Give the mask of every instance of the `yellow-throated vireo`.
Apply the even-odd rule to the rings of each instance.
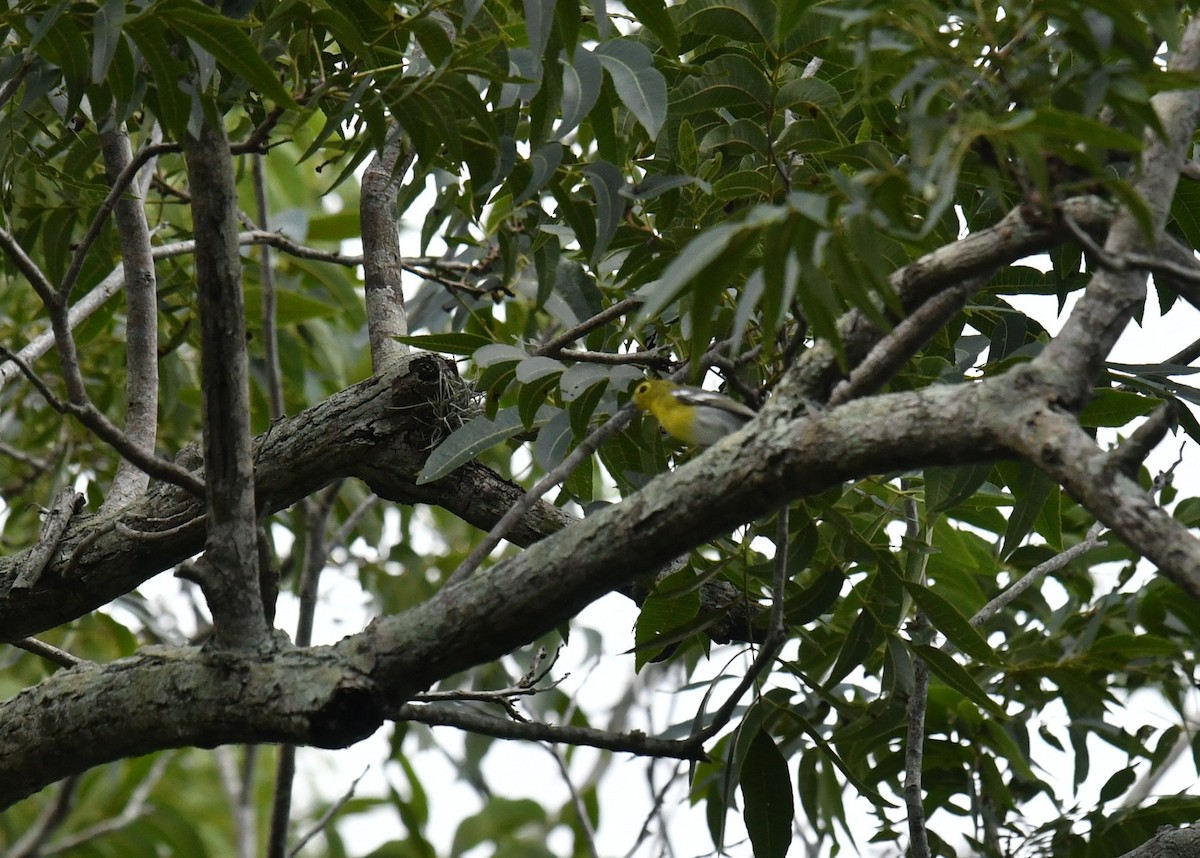
[[[649,379],[638,383],[633,394],[633,401],[639,408],[652,414],[670,435],[691,445],[708,446],[740,428],[755,416],[755,412],[747,406],[719,393],[698,388],[678,385],[668,380]]]

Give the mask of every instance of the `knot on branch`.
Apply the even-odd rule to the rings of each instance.
[[[335,688],[326,702],[309,717],[309,736],[312,744],[319,747],[333,749],[346,747],[370,736],[383,723],[383,706],[381,696],[375,688],[364,680],[341,685]]]

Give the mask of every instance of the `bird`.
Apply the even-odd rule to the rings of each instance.
[[[676,384],[668,380],[648,379],[638,383],[633,394],[633,401],[637,407],[653,415],[668,434],[688,444],[699,446],[708,446],[739,429],[755,416],[755,412],[747,406],[725,395],[704,389]]]

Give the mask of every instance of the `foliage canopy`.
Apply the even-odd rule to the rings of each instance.
[[[408,791],[349,801],[319,835],[321,854],[350,854],[342,838],[357,815],[390,805],[407,833],[375,854],[435,855],[420,755],[447,722],[472,734],[453,758],[463,780],[490,797],[482,760],[504,735],[668,756],[677,794],[702,807],[715,848],[729,845],[735,811],[755,856],[811,850],[1117,856],[1199,815],[1198,798],[1148,795],[1147,787],[1191,747],[1195,643],[1200,637],[1200,499],[1143,463],[1170,428],[1200,442],[1193,346],[1131,365],[1107,359],[1120,331],[1143,314],[1150,271],[1162,326],[1200,304],[1200,197],[1190,151],[1200,104],[1200,42],[1189,9],[1168,1],[1048,0],[1013,4],[858,0],[725,0],[326,2],[15,2],[0,14],[0,348],[0,629],[4,630],[0,743],[2,845],[18,856],[64,845],[83,854],[282,854],[288,833],[285,771],[229,777],[232,742],[343,746],[393,721],[391,767]],[[207,417],[222,366],[246,354],[261,556],[230,573],[261,585],[271,620],[274,584],[298,597],[308,644],[321,569],[355,582],[381,620],[330,648],[221,636],[242,621],[193,554],[233,544],[186,486],[228,484],[207,446],[205,474],[195,442],[240,433],[233,416]],[[495,797],[457,827],[450,853],[595,855],[594,831],[610,814],[592,781],[562,805]],[[689,701],[675,724],[642,699],[635,733],[553,732],[607,723],[551,683],[529,643],[626,663]],[[649,372],[716,386],[763,411],[748,429],[705,453],[677,448],[628,404],[630,386]],[[182,699],[170,725],[151,729],[156,686],[127,692],[144,705],[113,749],[72,704],[72,674],[102,697],[145,674],[193,691],[232,663],[280,682],[276,697]],[[186,648],[179,617],[135,587],[179,564],[203,586],[216,637]],[[618,590],[639,605],[628,656],[601,655],[595,634],[569,621],[587,603]],[[248,336],[205,340],[211,272],[207,258],[238,272]],[[215,223],[203,205],[220,179],[198,165],[215,128],[227,135],[238,211]],[[490,557],[481,535],[547,473],[558,487],[504,530],[512,544]],[[731,645],[747,653],[744,686],[717,680]],[[1055,298],[1064,326],[1052,336],[1029,298]],[[659,801],[646,827],[666,841],[670,814]],[[518,696],[538,726],[505,719]],[[156,481],[121,476],[122,454]],[[38,725],[23,714],[39,705],[61,714]],[[618,848],[655,849],[630,830]],[[98,829],[130,807],[153,812]],[[293,839],[319,817],[290,819]],[[400,222],[410,255],[395,257]]]

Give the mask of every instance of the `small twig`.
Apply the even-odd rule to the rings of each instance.
[[[666,740],[648,736],[641,732],[615,733],[591,728],[510,720],[474,711],[462,706],[449,706],[438,704],[404,704],[396,708],[391,717],[395,720],[412,721],[434,726],[449,726],[498,738],[580,745],[639,755],[701,761],[708,759],[702,748],[691,740]]]
[[[163,530],[153,531],[144,531],[135,529],[120,521],[116,522],[114,526],[117,532],[127,537],[138,541],[149,542],[170,538],[206,519],[207,513],[186,520],[179,524]]]
[[[12,645],[16,647],[43,658],[67,669],[92,664],[87,660],[79,658],[66,651],[32,637],[28,637],[12,642]]]
[[[312,828],[300,838],[288,853],[289,858],[293,858],[298,855],[305,845],[318,834],[325,829],[339,810],[352,799],[359,783],[365,776],[369,770],[369,765],[359,776],[352,781],[346,793],[331,805]]]
[[[353,533],[359,522],[371,509],[379,503],[380,499],[377,495],[371,494],[365,497],[350,513],[335,533],[330,537],[329,544],[330,550],[347,545],[351,534]]]
[[[59,399],[21,357],[0,346],[0,359],[12,361],[35,387],[52,408],[61,413],[68,413],[76,417],[82,424],[119,453],[154,477],[166,482],[179,486],[199,497],[204,497],[204,484],[190,472],[148,451],[143,450],[130,442],[123,432],[112,423],[88,401],[82,403],[68,402]]]
[[[898,323],[893,330],[877,342],[868,354],[843,381],[836,386],[829,398],[828,405],[835,406],[871,393],[893,376],[935,332],[961,311],[970,296],[984,285],[988,278],[984,276],[970,279],[935,295]]]
[[[776,542],[776,557],[773,565],[772,598],[768,631],[754,660],[734,690],[714,713],[708,725],[692,733],[684,742],[698,747],[718,733],[730,720],[744,694],[756,683],[760,676],[773,662],[787,640],[785,609],[785,593],[787,578],[787,557],[789,508],[783,506],[777,513]]]
[[[15,579],[12,584],[12,589],[28,589],[36,584],[49,562],[52,556],[57,550],[72,519],[83,507],[86,497],[71,488],[65,488],[56,495],[50,508],[46,511],[38,542],[27,554]]]
[[[450,587],[466,581],[517,522],[521,520],[533,506],[545,493],[565,479],[606,440],[614,435],[630,423],[637,409],[635,405],[629,403],[619,410],[607,421],[583,439],[564,459],[560,464],[549,472],[519,499],[504,515],[447,579],[445,587]]]
[[[634,858],[638,848],[649,835],[651,822],[655,819],[661,817],[667,791],[679,777],[679,763],[676,763],[674,771],[658,791],[652,793],[652,805],[645,818],[641,828],[633,844],[623,858]],[[649,786],[653,787],[652,781]]]
[[[121,829],[150,812],[147,805],[152,790],[163,776],[173,756],[170,752],[160,752],[149,771],[143,779],[132,792],[120,813],[116,816],[96,823],[81,830],[70,836],[42,848],[37,856],[51,856],[61,854],[69,854],[83,844]]]
[[[1105,458],[1104,467],[1112,472],[1121,472],[1134,479],[1139,468],[1150,453],[1178,423],[1178,405],[1173,401],[1169,400],[1157,409],[1118,446],[1109,452]]]
[[[903,789],[910,838],[909,851],[914,858],[929,858],[930,854],[923,801],[922,778],[924,738],[930,671],[923,658],[913,657],[913,690],[907,706],[908,724],[905,748],[905,776]]]
[[[143,165],[162,154],[179,151],[180,147],[174,143],[154,143],[142,147],[130,160],[112,182],[110,189],[81,240],[75,249],[71,262],[55,296],[56,305],[65,307],[92,246],[99,236],[104,224],[129,185],[136,177]]]
[[[4,854],[4,858],[32,858],[46,854],[42,849],[42,845],[51,834],[63,825],[69,815],[76,790],[82,775],[75,774],[60,781],[53,801],[48,803],[31,826]]]
[[[564,348],[558,352],[560,357],[575,361],[605,365],[625,365],[644,366],[662,370],[670,369],[674,363],[666,349],[658,349],[618,354]]]
[[[48,470],[52,465],[50,461],[33,456],[0,440],[0,454],[7,456],[40,472]]]
[[[260,261],[262,289],[262,330],[265,370],[272,419],[276,420],[284,415],[284,402],[282,388],[281,371],[278,354],[278,328],[276,314],[276,298],[273,262],[269,244],[265,243],[261,246]],[[270,215],[267,195],[264,156],[260,154],[251,154],[253,184],[258,221],[265,229],[269,229]]]
[[[1094,548],[1106,546],[1107,542],[1098,538],[1102,526],[1098,523],[1091,528],[1083,541],[1067,549],[1035,567],[980,609],[969,621],[972,626],[979,627],[1046,575],[1061,568]]]
[[[599,858],[599,853],[595,844],[596,833],[590,817],[587,806],[572,780],[568,768],[560,750],[556,746],[548,745],[544,748],[555,760],[573,803],[589,854],[593,858]]]
[[[553,338],[532,352],[534,356],[553,356],[566,346],[606,323],[621,316],[638,307],[644,302],[642,298],[630,297],[616,303],[590,318]]]
[[[338,481],[304,503],[305,523],[304,561],[298,586],[299,607],[295,639],[296,646],[305,647],[311,645],[319,592],[319,582],[328,557],[329,547],[326,537],[330,516],[343,482]],[[287,840],[296,768],[296,746],[288,744],[280,748],[277,761],[266,855],[270,858],[284,858],[288,851]]]
[[[1137,269],[1157,274],[1163,274],[1191,284],[1200,284],[1200,264],[1188,264],[1138,253],[1111,254],[1102,247],[1067,213],[1063,212],[1063,221],[1076,239],[1081,245],[1085,253],[1097,268],[1115,272]]]
[[[52,284],[49,279],[11,234],[6,230],[0,227],[0,247],[12,260],[18,269],[29,282],[43,302],[49,307],[57,306],[59,302]]]

